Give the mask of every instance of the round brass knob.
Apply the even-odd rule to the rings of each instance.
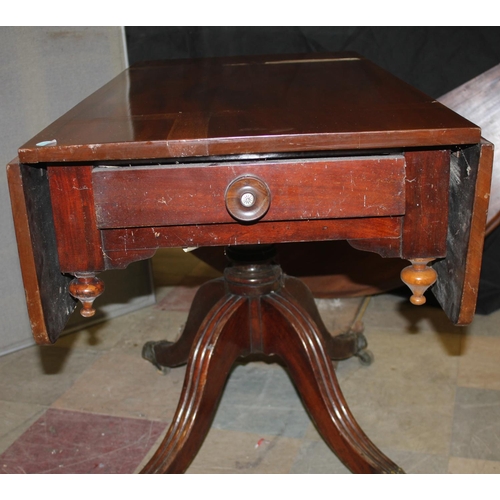
[[[260,219],[269,210],[271,199],[271,194],[267,185],[262,179],[252,176],[241,176],[231,182],[227,188],[225,195],[226,207],[231,216],[239,221],[246,222],[250,222]]]

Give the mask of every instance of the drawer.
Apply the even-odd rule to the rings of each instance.
[[[139,227],[240,222],[301,220],[402,215],[405,209],[405,161],[403,155],[266,161],[119,167],[100,166],[93,169],[92,177],[97,223],[100,228]]]

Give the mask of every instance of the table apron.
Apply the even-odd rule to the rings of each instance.
[[[363,157],[268,161],[262,162],[238,162],[198,165],[194,164],[127,167],[100,167],[93,170],[93,184],[97,224],[100,229],[113,228],[163,226],[171,225],[229,223],[235,221],[226,207],[228,186],[236,179],[248,177],[259,178],[269,189],[270,207],[260,220],[265,221],[281,221],[402,215],[405,211],[405,160],[403,155],[380,155]]]
[[[338,240],[371,241],[379,238],[382,243],[378,247],[391,248],[391,256],[396,257],[400,255],[402,224],[402,217],[381,217],[375,218],[341,219],[279,222],[264,222],[248,225],[234,224],[191,225],[101,230],[104,251],[107,268],[124,268],[132,262],[152,257],[158,248],[173,247],[182,247],[186,248],[206,246],[223,246],[298,242]],[[372,251],[380,251],[374,247]]]

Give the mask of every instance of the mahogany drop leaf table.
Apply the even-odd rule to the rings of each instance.
[[[188,467],[208,431],[230,369],[238,358],[254,353],[277,356],[284,362],[310,415],[327,444],[352,471],[358,473],[392,473],[403,472],[368,439],[351,414],[338,385],[332,361],[362,355],[367,341],[360,332],[332,337],[323,324],[311,293],[301,281],[283,273],[275,257],[275,243],[347,240],[354,248],[410,261],[400,276],[413,292],[411,300],[416,306],[425,302],[424,293],[430,286],[452,323],[468,324],[474,315],[490,186],[493,146],[481,137],[480,128],[355,53],[330,53],[158,61],[135,64],[64,115],[19,149],[18,158],[8,165],[8,177],[27,303],[34,337],[39,344],[55,343],[79,298],[83,316],[93,316],[93,300],[105,291],[99,272],[124,268],[134,261],[150,258],[159,247],[225,246],[229,264],[223,277],[201,287],[195,298],[183,333],[177,342],[147,342],[142,355],[161,369],[188,363],[182,394],[172,423],[161,446],[142,472],[151,473],[180,473]]]

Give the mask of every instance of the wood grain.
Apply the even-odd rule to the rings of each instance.
[[[355,53],[325,53],[321,54],[284,55],[161,61],[134,65],[52,124],[19,149],[20,160],[27,163],[79,161],[127,160],[255,153],[264,153],[431,146],[478,143],[480,139],[480,129],[433,99],[427,96]],[[56,140],[56,146],[38,147],[38,142]]]
[[[427,151],[405,151],[406,167],[406,211],[403,223],[403,236],[401,257],[405,259],[445,257],[446,251],[446,239],[448,223],[448,199],[450,159],[450,150],[429,150]]]
[[[75,307],[76,303],[69,293],[68,288],[71,278],[60,273],[59,265],[46,169],[29,167],[14,161],[7,166],[7,174],[15,229],[29,318],[34,339],[37,344],[52,344],[57,340]]]
[[[307,410],[325,441],[345,465],[356,473],[399,473],[404,472],[377,448],[360,428],[350,411],[340,389],[330,356],[340,358],[358,353],[357,348],[331,338],[323,324],[317,325],[314,320],[319,318],[319,313],[312,297],[304,285],[283,275],[280,267],[272,262],[273,251],[258,258],[260,247],[247,264],[252,250],[244,251],[245,255],[242,261],[241,249],[235,249],[231,266],[226,269],[223,280],[219,279],[204,285],[197,294],[188,325],[176,344],[161,342],[145,344],[147,357],[156,366],[175,366],[180,362],[187,361],[186,375],[180,401],[169,429],[159,448],[141,473],[183,473],[202,444],[207,433],[225,382],[236,357],[254,354],[279,357],[286,365]],[[205,319],[198,316],[196,310],[206,310]],[[187,347],[192,342],[190,354],[186,360]]]
[[[194,225],[102,230],[102,237],[107,269],[124,268],[132,262],[152,257],[158,248],[171,247],[224,246],[260,244],[280,242],[320,241],[367,238],[378,236],[399,241],[401,233],[401,217],[386,217],[382,218],[368,218],[273,222],[261,222],[249,225],[233,224]]]
[[[94,169],[92,176],[98,227],[103,228],[136,227],[190,224],[234,223],[233,217],[226,209],[226,191],[233,181],[242,176],[254,176],[264,181],[270,192],[270,207],[261,221],[295,220],[387,216],[404,214],[405,208],[404,182],[405,178],[405,160],[401,155],[355,158],[343,158],[254,162],[233,162],[209,164],[181,164],[173,166],[98,168]]]
[[[450,320],[458,325],[467,325],[473,320],[476,305],[483,249],[493,161],[493,147],[491,143],[484,141],[479,145],[472,146],[458,152],[452,156],[452,172],[450,178],[450,219],[448,231],[446,258],[433,265],[438,274],[438,280],[432,290]]]
[[[96,223],[92,183],[92,166],[68,166],[62,167],[48,166],[48,174],[58,249],[60,270],[64,273],[89,272],[95,272],[104,270],[104,258],[102,253],[101,236]]]

